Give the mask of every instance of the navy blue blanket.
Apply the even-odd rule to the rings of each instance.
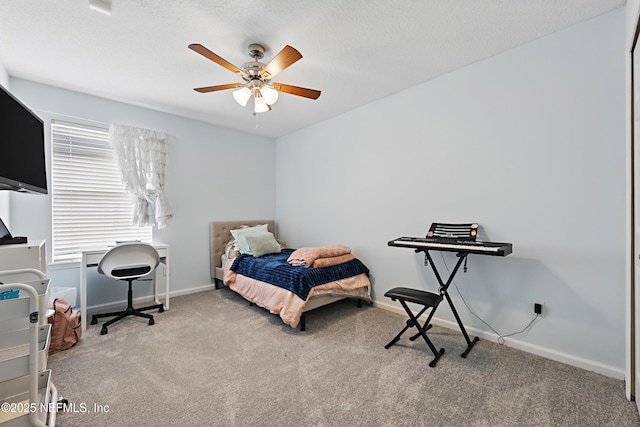
[[[234,261],[230,269],[238,274],[264,282],[289,290],[304,300],[306,300],[311,289],[315,286],[334,281],[355,276],[364,273],[369,274],[369,270],[362,262],[357,259],[331,267],[313,268],[290,265],[287,260],[294,249],[284,249],[278,254],[270,254],[259,257],[254,257],[250,255],[239,255]]]

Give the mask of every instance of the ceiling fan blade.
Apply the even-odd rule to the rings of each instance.
[[[294,47],[287,45],[264,67],[259,74],[267,79],[271,78],[303,57]]]
[[[200,44],[190,44],[188,47],[196,52],[227,69],[233,72],[244,76],[246,73],[242,70],[236,66],[227,61]]]
[[[211,86],[196,88],[194,90],[201,93],[206,93],[210,92],[217,91],[241,87],[244,85],[241,83],[234,83],[232,84],[227,84],[221,85]]]
[[[317,99],[321,95],[321,91],[312,89],[305,88],[279,83],[271,83],[274,88],[279,91],[307,98],[313,99]]]

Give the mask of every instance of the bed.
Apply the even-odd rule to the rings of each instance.
[[[256,221],[219,221],[210,223],[210,257],[211,275],[217,289],[222,283],[252,303],[266,309],[271,313],[278,314],[284,323],[294,328],[300,326],[301,332],[306,329],[306,312],[346,298],[356,299],[360,308],[362,300],[371,303],[370,290],[371,285],[366,267],[360,272],[354,270],[344,278],[336,271],[339,266],[322,268],[294,267],[282,261],[294,250],[283,247],[280,254],[256,257],[244,255],[228,254],[230,242],[235,241],[231,231],[247,227],[267,226],[267,231],[276,236],[274,220]],[[269,260],[267,264],[271,266],[277,264],[278,270],[297,277],[298,272],[313,274],[328,274],[329,280],[319,285],[315,285],[308,289],[308,294],[304,291],[286,289],[286,285],[281,284],[275,285],[260,279],[269,271],[260,270],[257,279],[241,268],[240,262],[259,262]],[[356,264],[361,262],[356,259],[357,263],[351,264],[343,264],[340,268],[359,268]]]

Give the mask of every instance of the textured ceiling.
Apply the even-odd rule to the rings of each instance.
[[[90,10],[88,0],[3,0],[0,4],[0,60],[9,75],[189,117],[259,135],[277,137],[324,120],[360,106],[625,5],[626,0],[327,0],[323,1],[293,0],[111,0],[111,16]],[[263,62],[267,62],[288,43],[299,51],[304,57],[277,76],[278,82],[322,90],[322,95],[316,101],[282,93],[272,111],[258,115],[259,128],[250,106],[242,108],[234,101],[231,90],[204,94],[194,92],[194,87],[241,82],[240,77],[188,49],[189,43],[200,43],[236,66],[249,61],[247,45],[255,41],[267,48]]]

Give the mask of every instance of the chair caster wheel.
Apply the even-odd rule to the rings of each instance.
[[[89,323],[92,325],[94,325],[98,323],[96,318],[92,318],[91,322]]]
[[[163,313],[164,312],[164,308],[162,305],[159,309],[159,313]]]
[[[101,330],[101,335],[104,335],[108,333],[108,329],[105,327],[104,326]]]
[[[150,319],[148,323],[150,325],[154,325],[155,321],[154,323],[154,319]]]

